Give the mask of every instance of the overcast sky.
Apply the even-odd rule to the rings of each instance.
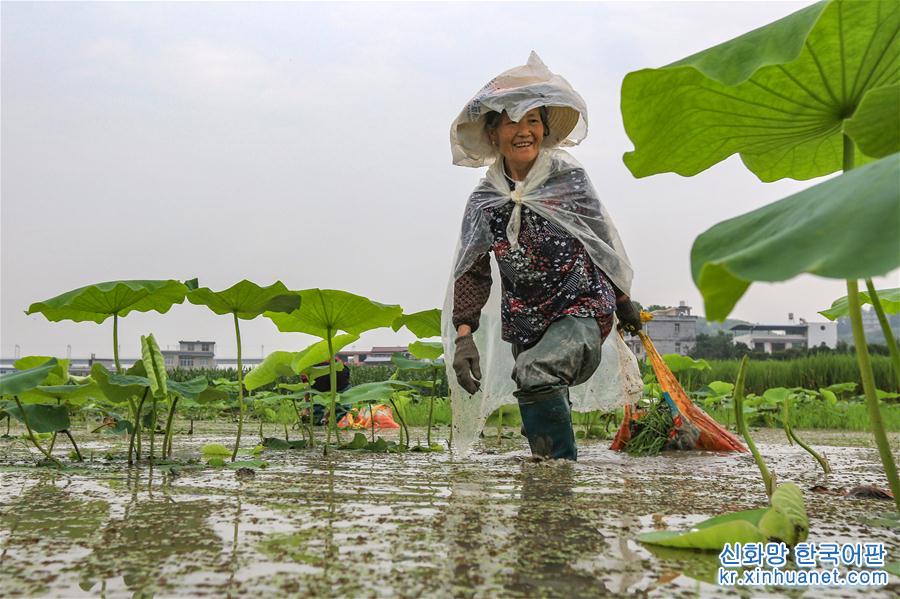
[[[2,3],[2,232],[0,356],[37,354],[80,357],[111,354],[111,320],[106,323],[49,323],[40,315],[24,316],[28,305],[80,286],[108,280],[199,277],[201,284],[219,290],[245,278],[267,285],[277,279],[294,289],[314,287],[343,289],[414,311],[441,306],[464,203],[484,171],[451,165],[448,127],[465,103],[490,77],[523,63],[534,49],[551,69],[567,78],[588,102],[589,136],[572,153],[582,162],[617,225],[634,266],[633,298],[645,304],[675,304],[684,299],[702,316],[702,303],[690,277],[689,251],[694,238],[709,226],[808,187],[810,182],[761,183],[734,157],[691,179],[669,174],[634,180],[620,158],[630,147],[618,110],[621,80],[630,70],[663,65],[777,19],[808,4],[798,2],[502,4]],[[220,358],[235,355],[231,320],[187,303],[165,314],[132,314],[119,325],[123,357],[139,355],[139,335],[153,332],[163,348],[183,339],[215,340]],[[780,285],[754,284],[731,316],[748,320],[784,322],[788,312],[810,319],[846,291],[842,282],[805,276]],[[244,355],[305,347],[310,337],[279,333],[267,319],[242,324]],[[387,330],[366,334],[355,347],[408,343],[411,335]],[[877,283],[896,287],[897,272]]]

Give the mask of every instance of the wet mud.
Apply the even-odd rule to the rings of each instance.
[[[484,438],[469,457],[440,453],[375,454],[355,451],[267,450],[260,457],[269,464],[252,475],[195,463],[203,443],[231,443],[229,425],[204,423],[193,436],[175,438],[175,465],[129,468],[122,460],[103,457],[123,453],[121,440],[82,433],[79,440],[88,463],[61,470],[34,466],[38,456],[18,440],[0,439],[0,592],[3,596],[126,597],[212,596],[431,597],[714,597],[718,596],[897,597],[900,583],[893,575],[889,587],[861,590],[834,588],[733,590],[715,586],[717,555],[647,548],[634,540],[639,533],[660,528],[683,528],[722,512],[765,506],[767,496],[750,455],[674,452],[638,459],[608,450],[609,441],[579,441],[578,463],[531,462],[523,439]],[[835,473],[825,477],[811,456],[787,443],[781,430],[757,431],[757,445],[779,481],[795,481],[804,491],[811,527],[810,542],[879,541],[886,543],[889,562],[900,560],[900,527],[884,516],[894,504],[876,499],[853,499],[808,491],[813,485],[847,489],[862,485],[887,486],[869,436],[861,433],[800,431],[801,435],[829,458]]]

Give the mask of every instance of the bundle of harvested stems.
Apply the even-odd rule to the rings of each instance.
[[[630,423],[631,431],[630,438],[625,445],[625,451],[631,456],[651,456],[659,454],[664,448],[668,440],[674,424],[670,409],[664,400],[659,400],[647,409],[644,414]]]

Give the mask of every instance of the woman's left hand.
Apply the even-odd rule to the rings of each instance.
[[[642,328],[642,324],[640,316],[640,311],[635,303],[629,299],[617,303],[616,314],[622,328],[633,335],[637,334]]]

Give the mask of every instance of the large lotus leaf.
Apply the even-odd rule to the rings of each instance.
[[[328,376],[330,371],[328,365],[323,365],[321,366],[310,366],[299,372],[298,374],[306,374],[308,381],[314,381],[323,376]],[[341,372],[345,367],[342,362],[336,360],[334,363],[335,372]]]
[[[435,360],[443,354],[444,349],[442,343],[438,341],[415,341],[409,345],[408,350],[413,356],[420,359]]]
[[[97,383],[108,400],[116,404],[127,402],[132,397],[140,396],[149,385],[149,380],[144,377],[139,377],[132,375],[122,375],[111,373],[101,364],[96,363],[92,365],[91,374],[92,379]]]
[[[354,405],[383,402],[387,402],[393,393],[396,391],[410,388],[410,385],[401,381],[390,380],[386,381],[367,383],[357,385],[340,394],[340,403],[345,404]]]
[[[295,373],[291,366],[293,360],[297,357],[297,352],[276,351],[266,356],[262,363],[255,367],[243,378],[244,386],[249,390],[253,390],[273,382],[279,378],[293,376]]]
[[[199,394],[197,398],[197,403],[206,405],[207,404],[211,404],[223,401],[229,400],[229,393],[225,388],[209,387]]]
[[[764,399],[774,404],[780,405],[784,403],[792,394],[791,390],[783,387],[774,387],[766,390],[763,394]]]
[[[168,392],[176,395],[184,399],[197,400],[201,393],[209,387],[209,380],[202,375],[186,381],[176,381],[169,379],[167,385]]]
[[[340,331],[357,335],[370,330],[390,326],[402,312],[402,307],[395,305],[384,305],[355,294],[338,290],[309,289],[298,292],[303,300],[299,309],[289,313],[266,312],[265,316],[271,319],[281,332],[302,332],[326,339]]]
[[[390,361],[401,370],[424,370],[433,368],[435,366],[433,362],[420,360],[411,360],[398,353],[393,353]]]
[[[900,202],[898,198],[898,178],[900,174],[900,154],[895,154],[841,175],[751,212],[717,224],[695,239],[691,254],[692,276],[704,299],[707,319],[720,321],[726,318],[752,281],[785,281],[803,272],[836,279],[858,279],[886,274],[900,265]]]
[[[56,365],[50,372],[42,384],[49,385],[57,385],[66,384],[71,378],[68,371],[70,362],[68,359],[59,359],[48,356],[26,356],[15,361],[13,365],[16,370],[25,370],[46,364],[51,359],[56,360]]]
[[[26,369],[18,370],[2,374],[0,374],[0,397],[11,396],[17,395],[41,385],[48,377],[53,370],[58,367],[58,360],[55,358],[49,358],[42,364]]]
[[[175,280],[125,280],[100,283],[73,290],[45,301],[32,304],[25,314],[41,313],[50,321],[72,320],[76,322],[89,321],[101,323],[114,314],[124,316],[133,311],[145,312],[154,311],[165,313],[175,304],[181,304],[189,288],[186,284]]]
[[[724,396],[729,395],[733,392],[734,384],[730,382],[720,381],[711,381],[707,386],[714,392],[716,396]]]
[[[884,157],[900,150],[900,90],[900,84],[871,90],[864,96],[859,107],[852,118],[844,122],[844,130],[855,142],[860,151],[869,156],[876,157]]]
[[[750,170],[765,182],[788,177],[804,180],[825,175],[842,169],[843,134],[849,135],[868,156],[878,158],[897,150],[897,107],[891,101],[900,77],[896,36],[900,20],[900,4],[894,0],[864,1],[833,0],[812,5],[775,22],[667,66],[628,73],[623,82],[621,106],[625,128],[636,149],[624,155],[624,162],[637,178],[667,171],[690,177],[738,152]]]
[[[392,327],[395,332],[405,325],[417,338],[425,338],[441,336],[441,310],[437,308],[409,314],[403,314],[394,320]]]
[[[21,409],[12,401],[0,402],[0,408],[24,424],[23,411],[29,427],[36,433],[50,433],[68,429],[71,425],[68,410],[65,405],[31,404],[23,404]]]
[[[727,514],[715,517],[700,523],[688,531],[682,532],[666,530],[656,531],[640,534],[636,540],[642,543],[671,547],[718,551],[726,544],[758,542],[762,542],[767,539],[759,530],[757,525],[768,510],[764,508]]]
[[[80,406],[90,400],[98,400],[106,397],[97,382],[91,381],[83,384],[71,385],[43,385],[23,393],[20,397],[21,403],[49,403],[64,402],[73,406]]]
[[[885,313],[890,314],[895,314],[900,313],[900,288],[891,288],[893,289],[876,290],[879,301]],[[818,312],[821,315],[833,321],[841,317],[849,315],[849,308],[848,297],[844,296],[834,301],[829,309]],[[858,294],[860,305],[868,304],[872,303],[868,291],[860,291]]]
[[[707,361],[703,359],[696,360],[680,354],[666,354],[661,356],[666,364],[673,373],[691,370],[697,370],[699,371],[712,369]]]
[[[333,354],[329,352],[328,344],[327,340],[320,341],[315,343],[296,354],[291,365],[294,372],[298,374],[303,372],[311,367],[330,360],[344,347],[358,340],[360,336],[353,334],[344,334],[335,336],[332,340],[332,350]]]
[[[164,398],[167,394],[167,375],[164,358],[152,334],[145,336],[141,336],[142,360],[150,382],[151,393],[158,398]]]
[[[217,292],[205,287],[193,290],[187,296],[188,301],[197,305],[204,305],[217,314],[223,315],[236,313],[239,319],[252,320],[267,311],[279,313],[295,310],[300,306],[301,299],[297,294],[293,293],[282,283],[278,281],[267,287],[262,287],[248,280],[243,280],[227,289]]]
[[[761,533],[768,539],[775,542],[780,541],[789,546],[793,546],[807,539],[809,531],[809,524],[802,493],[799,487],[792,483],[785,483],[778,486],[773,493],[771,499],[771,507],[761,519],[758,526]]]

